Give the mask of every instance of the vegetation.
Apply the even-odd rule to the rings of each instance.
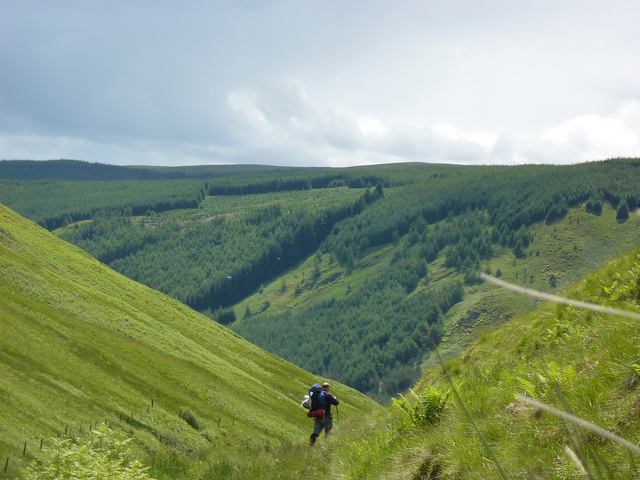
[[[383,402],[413,385],[433,347],[422,321],[427,318],[434,343],[441,342],[446,355],[453,355],[482,328],[533,308],[536,302],[517,299],[512,295],[490,294],[475,284],[478,270],[490,270],[511,280],[551,291],[602,262],[608,255],[637,243],[636,224],[638,161],[620,159],[569,166],[473,167],[410,164],[344,169],[292,169],[269,167],[212,167],[149,170],[185,176],[179,180],[104,182],[7,182],[0,194],[50,227],[87,217],[55,232],[126,276],[169,295],[233,329],[260,346],[318,374],[338,379]],[[603,241],[614,230],[620,241]],[[318,331],[326,338],[322,347],[317,346]],[[66,195],[75,201],[65,204],[59,200]],[[618,223],[610,224],[612,208]]]
[[[381,399],[405,390],[414,382],[419,372],[415,367],[431,347],[428,326],[429,324],[437,342],[441,336],[443,313],[462,298],[463,289],[460,283],[430,292],[424,292],[408,297],[404,287],[392,276],[386,278],[381,276],[366,281],[362,289],[338,300],[324,300],[297,314],[263,315],[257,318],[238,321],[232,328],[246,338],[304,368],[326,372],[328,377],[334,378],[374,397],[377,392]]]
[[[307,390],[318,378],[256,347],[225,328],[167,296],[136,283],[104,266],[82,251],[0,205],[0,367],[3,420],[0,426],[0,451],[3,459],[9,457],[8,478],[15,478],[19,469],[36,456],[40,458],[38,445],[43,441],[45,449],[52,449],[52,437],[79,437],[101,424],[135,437],[135,456],[152,468],[148,473],[156,479],[157,459],[170,458],[178,448],[187,454],[207,456],[213,450],[229,456],[278,446],[287,441],[308,438],[309,423],[299,403]],[[336,394],[341,398],[341,415],[346,419],[360,412],[376,411],[381,407],[354,390],[333,381]],[[84,447],[68,445],[60,452]]]
[[[230,331],[172,299],[129,280],[0,206],[0,339],[3,415],[0,431],[0,453],[11,459],[7,477],[48,475],[59,458],[86,469],[129,472],[124,475],[162,479],[271,478],[330,475],[340,478],[638,478],[638,455],[589,425],[596,425],[634,444],[640,439],[637,399],[638,390],[637,320],[547,303],[531,312],[536,302],[477,281],[473,271],[484,270],[512,283],[640,314],[640,246],[612,261],[605,268],[581,278],[588,271],[639,241],[635,161],[620,160],[573,167],[477,168],[431,167],[409,182],[400,168],[376,170],[379,188],[302,190],[237,197],[204,195],[197,207],[141,217],[123,210],[101,214],[93,221],[71,226],[70,231],[94,231],[90,245],[103,245],[116,262],[164,242],[160,232],[183,236],[205,224],[238,222],[224,242],[230,244],[270,224],[277,231],[296,233],[297,224],[286,219],[308,218],[311,223],[325,211],[360,204],[360,210],[333,222],[314,248],[288,269],[255,286],[253,295],[214,314],[277,348],[274,338],[290,343],[286,355],[320,355],[319,334],[333,351],[318,360],[341,402],[334,434],[312,450],[306,444],[311,426],[299,405],[302,393],[318,378],[257,348]],[[386,384],[414,386],[385,409],[335,380],[345,375],[382,401]],[[152,234],[124,255],[109,247],[111,231],[145,233]],[[94,428],[132,448],[121,455],[92,441]],[[581,418],[581,424],[555,414],[553,407]],[[254,245],[270,241],[264,234],[254,238]],[[417,384],[407,378],[419,378],[421,363],[427,366]],[[350,355],[351,363],[335,363]]]
[[[53,480],[75,478],[87,480],[113,479],[144,480],[152,478],[145,472],[149,469],[143,466],[138,460],[130,458],[131,454],[128,444],[133,439],[106,427],[101,427],[90,434],[89,441],[80,436],[74,441],[69,438],[61,440],[57,439],[51,449],[47,451],[43,457],[35,460],[26,470],[25,480]]]
[[[261,284],[273,278],[315,251],[337,220],[359,213],[367,203],[364,196],[357,198],[345,190],[339,203],[290,208],[286,209],[270,195],[258,206],[246,212],[235,210],[231,215],[208,213],[206,221],[193,221],[180,225],[173,217],[159,228],[134,225],[129,216],[98,216],[94,222],[65,230],[61,237],[83,248],[128,277],[164,292],[200,311],[230,306],[245,297]],[[207,204],[217,207],[217,199],[213,198]],[[374,197],[367,197],[368,201],[375,201]],[[155,218],[149,220],[153,225]]]
[[[80,181],[76,182],[43,180],[44,181],[21,182],[2,180],[0,184],[0,202],[44,227],[51,230],[82,220],[87,220],[106,211],[124,212],[130,215],[142,215],[152,212],[160,212],[177,209],[196,208],[204,198],[205,188],[203,182],[196,180],[136,180],[109,182]]]

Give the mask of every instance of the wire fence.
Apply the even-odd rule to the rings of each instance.
[[[65,424],[65,427],[52,435],[46,436],[35,436],[22,442],[17,446],[0,453],[0,460],[4,465],[0,466],[3,478],[11,479],[20,478],[21,471],[31,462],[37,458],[48,447],[52,447],[55,440],[62,438],[76,438],[84,436],[103,424],[110,428],[125,428],[145,427],[146,416],[152,414],[157,404],[155,400],[151,399],[149,404],[142,408],[136,413],[115,412],[106,418],[86,422],[82,420],[75,424],[71,423]],[[195,449],[188,445],[155,431],[154,435],[159,441],[187,454],[195,454]],[[235,418],[218,416],[217,428],[235,428]],[[284,432],[278,433],[265,428],[265,435],[284,439]],[[178,414],[186,423],[192,425],[188,412],[181,409]]]
[[[22,469],[31,461],[38,457],[40,453],[52,444],[54,438],[75,438],[83,436],[97,428],[100,423],[112,428],[122,428],[144,421],[144,414],[150,414],[156,402],[152,398],[150,404],[136,415],[133,411],[129,414],[118,412],[114,414],[109,418],[87,422],[83,420],[76,424],[65,424],[64,428],[50,436],[35,437],[20,443],[18,448],[6,451],[0,458],[3,462],[2,473],[5,478],[18,478]],[[178,443],[158,434],[159,439],[171,444],[179,445]],[[180,445],[190,452],[194,450]],[[182,410],[179,415],[182,416]]]
[[[23,469],[40,455],[49,447],[53,446],[54,440],[62,438],[77,438],[86,435],[103,424],[110,428],[130,428],[142,426],[145,420],[145,415],[151,415],[156,404],[155,400],[151,399],[150,403],[136,413],[117,412],[104,419],[87,422],[82,420],[77,423],[65,424],[64,428],[49,436],[33,437],[19,444],[19,446],[4,452],[0,459],[2,463],[2,476],[8,479],[19,478]],[[158,440],[163,443],[190,454],[195,453],[193,448],[167,436],[156,433]],[[222,417],[218,417],[217,427],[222,427]],[[181,409],[178,416],[188,422]],[[231,419],[229,426],[235,426],[235,419]]]

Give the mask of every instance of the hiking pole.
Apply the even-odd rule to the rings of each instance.
[[[337,405],[336,406],[337,421],[339,422],[340,418],[339,417],[339,409]]]

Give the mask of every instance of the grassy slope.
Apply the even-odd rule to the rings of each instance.
[[[483,479],[501,478],[492,454],[508,478],[576,479],[584,478],[640,479],[640,458],[620,445],[561,421],[552,414],[541,415],[532,407],[517,399],[516,394],[530,395],[548,405],[571,412],[636,444],[640,441],[640,357],[638,352],[639,322],[625,318],[545,303],[529,314],[516,316],[496,328],[487,328],[460,356],[446,362],[446,371],[441,367],[427,370],[416,390],[419,396],[426,386],[443,393],[455,386],[462,402],[450,396],[443,414],[435,425],[425,428],[409,427],[401,410],[392,405],[381,413],[341,424],[337,435],[322,444],[321,450],[301,455],[300,448],[288,446],[273,452],[264,452],[256,461],[267,474],[259,476],[266,479],[296,478],[308,471],[343,479],[426,479],[430,478]],[[636,246],[585,277],[555,293],[566,297],[640,313],[640,246]],[[230,479],[257,478],[255,464],[238,463]],[[589,474],[583,476],[566,448],[573,451]],[[411,405],[417,399],[412,395],[406,395]],[[490,451],[483,445],[478,430],[489,446]],[[492,294],[501,290],[490,286]],[[438,476],[429,476],[429,472],[438,472]]]
[[[550,226],[542,222],[530,228],[535,238],[526,257],[521,259],[515,259],[512,252],[497,248],[493,259],[481,266],[495,275],[499,269],[502,273],[502,280],[529,288],[547,292],[555,291],[550,285],[550,275],[556,276],[558,288],[574,281],[640,242],[640,216],[632,215],[626,222],[617,222],[615,210],[605,203],[602,215],[596,216],[585,211],[584,207],[570,210],[566,217]],[[459,305],[453,308],[448,317],[449,335],[446,339],[454,346],[459,343],[463,345],[477,336],[478,332],[510,318],[516,313],[529,311],[537,305],[534,300],[504,291],[496,291],[486,284],[468,288],[465,300]]]
[[[428,370],[422,382],[443,389],[451,388],[450,380],[458,386],[465,406],[492,448],[499,462],[511,478],[581,478],[575,465],[563,450],[566,444],[575,451],[581,448],[592,449],[591,460],[583,465],[594,473],[591,478],[638,478],[638,460],[623,448],[588,433],[583,444],[572,427],[549,415],[536,422],[534,409],[515,399],[514,394],[526,394],[561,409],[570,411],[635,443],[640,439],[637,372],[639,323],[629,319],[545,303],[531,314],[515,318],[498,329],[485,332],[462,356],[448,363],[449,379],[441,369]],[[498,478],[497,469],[487,459],[488,453],[470,427],[470,423],[453,399],[443,421],[419,442],[425,459],[431,455],[447,472],[467,472],[461,478],[471,478],[483,471],[483,478]],[[636,248],[559,293],[566,297],[638,312],[638,264],[640,248]]]
[[[284,440],[306,439],[310,425],[298,403],[310,384],[318,379],[310,374],[248,343],[230,331],[168,297],[129,280],[104,266],[88,255],[0,205],[0,404],[3,412],[0,424],[0,458],[18,458],[26,441],[29,453],[35,451],[39,440],[64,431],[68,426],[75,431],[94,422],[117,423],[130,429],[150,453],[164,451],[159,436],[168,437],[197,451],[204,451],[214,446],[218,449],[280,444]],[[349,388],[337,385],[334,390],[344,403],[342,416],[378,408],[372,401]],[[178,416],[181,409],[193,411],[202,425],[198,431]]]

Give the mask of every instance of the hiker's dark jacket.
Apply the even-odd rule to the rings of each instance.
[[[324,395],[325,399],[325,404],[322,408],[324,409],[326,413],[325,416],[328,417],[332,418],[331,407],[331,405],[339,405],[339,400],[330,393],[325,391]]]

